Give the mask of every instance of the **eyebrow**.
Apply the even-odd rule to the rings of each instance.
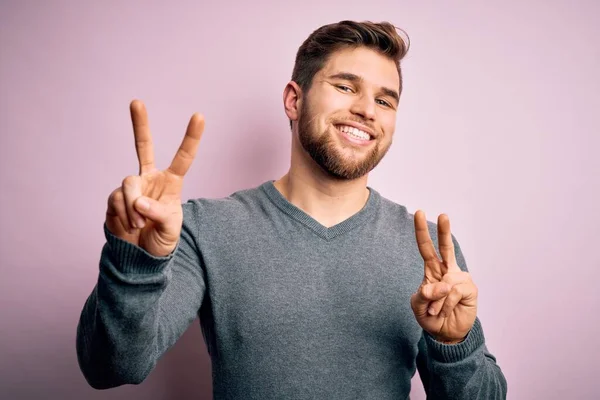
[[[357,83],[364,80],[360,77],[352,73],[345,72],[341,72],[328,76],[329,79],[337,79],[344,80]],[[399,102],[399,96],[398,92],[392,89],[385,87],[381,87],[381,91],[386,95],[391,97],[397,101],[395,102]]]

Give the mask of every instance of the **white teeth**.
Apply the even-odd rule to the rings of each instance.
[[[342,125],[338,127],[339,130],[357,138],[365,140],[369,140],[371,136],[367,133],[356,128],[348,126]]]

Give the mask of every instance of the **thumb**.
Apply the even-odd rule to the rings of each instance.
[[[135,200],[134,204],[135,210],[139,212],[142,216],[151,220],[156,223],[161,224],[165,223],[167,219],[168,213],[165,204],[159,202],[155,200],[145,196],[140,196]]]

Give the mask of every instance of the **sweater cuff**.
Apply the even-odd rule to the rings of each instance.
[[[466,358],[483,345],[485,341],[482,327],[479,318],[476,318],[472,328],[462,342],[455,344],[445,344],[437,341],[428,333],[424,330],[424,334],[428,349],[428,354],[434,359],[440,362],[449,363],[458,362]]]
[[[112,234],[108,229],[105,222],[104,227],[104,231],[108,246],[115,268],[119,271],[125,274],[154,274],[162,272],[169,262],[173,257],[179,246],[179,241],[174,249],[169,255],[160,257],[155,256],[149,253],[144,249],[120,238]]]

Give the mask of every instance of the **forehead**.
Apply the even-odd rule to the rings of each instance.
[[[333,53],[319,74],[322,78],[342,72],[354,74],[362,78],[367,83],[377,86],[382,86],[392,88],[399,88],[399,77],[397,68],[395,62],[374,50],[362,46],[357,48],[348,48],[339,50]]]

